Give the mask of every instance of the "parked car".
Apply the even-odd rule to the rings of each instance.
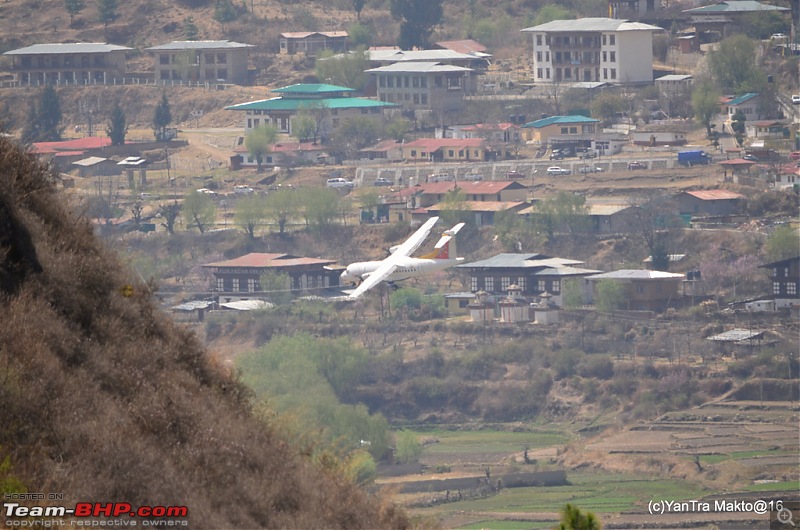
[[[470,173],[464,175],[461,180],[466,181],[480,181],[484,178],[482,174],[476,173]]]
[[[569,170],[562,168],[558,166],[552,166],[547,168],[546,174],[549,176],[568,175],[571,173]]]
[[[755,156],[750,154],[746,154],[742,156],[742,159],[753,162],[759,162],[759,159]]]
[[[349,181],[343,178],[331,178],[326,180],[326,186],[330,188],[353,188],[354,186],[353,182]]]
[[[506,174],[506,178],[511,179],[520,179],[525,178],[525,176],[522,172],[513,170],[512,171],[508,171]]]
[[[601,167],[585,165],[584,165],[579,168],[579,172],[582,173],[589,173],[602,172],[603,170]]]
[[[254,189],[248,186],[244,185],[238,185],[234,187],[234,193],[240,195],[246,195],[254,193]]]
[[[156,200],[160,198],[156,195],[151,194],[151,193],[144,192],[139,194],[141,195],[139,196],[140,200]]]
[[[633,161],[628,163],[627,168],[629,170],[636,170],[647,169],[647,164],[643,162],[637,161]]]
[[[196,190],[197,193],[208,194],[206,195],[216,196],[217,194],[216,192],[206,188],[201,188]]]
[[[382,177],[377,177],[374,182],[373,185],[377,187],[380,186],[392,186],[393,182],[390,180],[386,178]]]
[[[793,151],[789,156],[790,159],[793,160],[800,160],[800,151]]]
[[[787,35],[783,33],[775,33],[771,35],[770,39],[773,40],[785,40],[787,39]]]
[[[431,183],[432,182],[439,182],[452,181],[453,177],[449,174],[445,173],[436,173],[434,174],[430,174],[427,178],[427,182]]]
[[[797,105],[800,104],[800,94],[795,94],[791,96],[791,101],[793,105]]]

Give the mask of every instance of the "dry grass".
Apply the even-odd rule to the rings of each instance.
[[[315,468],[250,413],[247,390],[208,359],[197,338],[172,324],[153,304],[149,287],[135,280],[94,237],[87,221],[76,217],[59,201],[47,170],[6,139],[0,139],[0,219],[5,229],[0,240],[0,278],[0,407],[0,461],[9,456],[14,475],[31,491],[61,491],[73,498],[103,502],[122,500],[134,504],[187,505],[192,528],[272,527],[363,528],[409,526],[404,515],[379,499],[370,497],[343,479]]]

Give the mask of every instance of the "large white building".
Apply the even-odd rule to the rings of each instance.
[[[607,18],[583,18],[575,20],[558,20],[520,30],[532,34],[533,50],[533,75],[536,83],[606,82],[617,84],[653,83],[653,71],[652,36],[654,31],[663,31],[659,27],[647,24]]]

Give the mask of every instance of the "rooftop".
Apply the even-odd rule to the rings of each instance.
[[[377,73],[449,73],[456,72],[460,73],[473,71],[472,69],[448,64],[442,64],[438,62],[410,61],[406,62],[398,62],[383,66],[366,70],[366,72]]]
[[[746,198],[744,195],[726,190],[716,189],[718,190],[710,190],[688,191],[685,193],[701,200],[737,200]]]
[[[626,280],[651,280],[674,279],[684,278],[684,274],[673,273],[658,271],[638,269],[622,269],[620,270],[590,276],[586,279],[597,280],[607,279]]]
[[[589,17],[571,20],[556,20],[520,30],[523,32],[608,32],[631,31],[664,31],[660,27],[638,22],[632,22],[622,19],[616,19],[597,17],[598,18]]]
[[[281,37],[288,38],[305,38],[314,35],[320,35],[331,38],[338,37],[346,37],[349,35],[347,31],[299,31],[297,32],[284,32],[280,34]]]
[[[69,54],[92,53],[104,53],[121,50],[131,50],[132,48],[117,45],[102,43],[52,43],[48,44],[38,44],[6,52],[2,55],[24,55],[47,54]]]
[[[276,111],[280,110],[291,111],[296,111],[305,108],[309,108],[315,105],[320,105],[328,109],[372,108],[377,107],[393,107],[397,104],[364,98],[350,97],[316,98],[314,99],[305,98],[277,97],[268,99],[248,102],[225,107],[226,110],[259,110]]]
[[[464,208],[472,212],[498,212],[518,208],[522,205],[528,204],[521,201],[463,201]],[[439,203],[422,209],[432,213],[452,210],[452,204]]]
[[[533,121],[525,124],[523,127],[528,127],[539,128],[554,124],[588,123],[598,123],[599,120],[579,115],[572,115],[568,116],[553,116]]]
[[[657,82],[670,81],[683,81],[693,79],[693,76],[688,74],[670,74],[660,77],[654,81]]]
[[[583,265],[582,261],[560,258],[556,258],[541,254],[534,253],[530,254],[512,253],[500,253],[490,258],[456,266],[458,268],[551,268],[576,265]]]
[[[746,94],[739,96],[727,101],[727,105],[738,105],[750,100],[758,96],[758,93],[746,93]]]
[[[329,259],[300,257],[287,254],[273,253],[251,253],[234,259],[202,265],[203,267],[230,268],[257,268],[288,267],[300,265],[326,265],[335,263],[335,260]]]
[[[465,40],[441,41],[436,43],[437,46],[460,53],[469,54],[487,52],[487,47],[472,39],[463,39]]]
[[[480,52],[463,53],[449,49],[415,50],[402,50],[390,48],[388,49],[372,49],[368,50],[370,61],[377,62],[431,62],[465,60],[467,61],[489,57],[490,55]]]
[[[321,94],[344,93],[349,93],[354,92],[354,89],[348,87],[321,83],[299,83],[271,90],[271,92],[283,94]]]
[[[747,13],[761,11],[789,11],[789,8],[766,4],[753,0],[728,0],[709,5],[683,10],[683,12],[694,14],[708,14],[731,13]]]
[[[235,42],[224,40],[208,40],[204,41],[173,41],[169,43],[146,48],[146,50],[153,51],[171,51],[194,50],[219,49],[233,49],[254,47],[254,45]]]

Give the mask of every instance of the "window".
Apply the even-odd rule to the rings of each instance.
[[[226,80],[228,77],[227,69],[219,69],[217,75],[217,79]]]
[[[420,95],[420,101],[422,105],[427,105],[428,101],[428,97],[426,93],[425,95],[424,93]]]
[[[539,63],[540,62],[543,60],[543,55],[541,51],[537,51],[536,54],[536,59]]]
[[[64,65],[65,67],[69,67],[73,66],[74,62],[73,61],[73,57],[71,56],[65,56],[64,59]]]
[[[517,280],[517,284],[522,290],[524,293],[526,290],[526,279],[523,277],[518,277]]]
[[[442,77],[437,75],[438,76],[434,76],[434,86],[438,88],[442,87]]]
[[[602,61],[605,62],[607,61],[607,53],[608,52],[604,51],[602,53]]]
[[[569,129],[569,133],[572,134],[577,134],[577,127],[570,127]]]
[[[615,46],[615,35],[610,35],[609,38],[609,44],[613,46],[614,44]]]
[[[205,56],[205,62],[208,64],[214,64],[215,54],[213,53],[206,53]]]
[[[790,282],[786,284],[786,294],[789,295],[797,295],[797,283],[795,282]]]
[[[547,68],[545,70],[546,75],[546,79],[550,79],[550,70],[551,69]]]
[[[615,51],[611,51],[609,55],[610,59],[610,62],[616,62],[616,53]]]
[[[552,289],[553,293],[560,293],[560,280],[553,280],[552,283]]]
[[[232,291],[239,291],[239,279],[237,278],[233,278],[232,281]]]
[[[248,292],[255,292],[256,288],[255,287],[255,279],[251,278],[250,277],[247,281],[247,288]]]
[[[604,35],[602,35],[602,45],[606,45],[607,43],[607,37],[604,33]]]
[[[780,282],[773,282],[773,294],[777,295],[781,294],[781,291],[780,286],[781,286]]]
[[[417,154],[416,150],[411,150],[410,155],[413,159],[414,158],[418,155]]]
[[[217,53],[217,63],[222,64],[227,64],[227,54],[223,53],[219,53],[218,55]]]
[[[413,95],[413,103],[415,104],[419,104],[419,94],[415,93]]]
[[[789,276],[789,268],[787,267],[785,267],[783,276],[788,278]]]
[[[428,84],[427,81],[427,77],[421,77],[420,80],[420,87],[423,88],[427,88]]]
[[[563,135],[568,134],[568,127],[561,127],[560,129],[560,133]]]
[[[417,76],[412,76],[412,87],[415,88],[419,88],[419,77]]]
[[[607,68],[603,68],[603,79],[607,80],[608,78],[608,70]]]
[[[501,288],[503,291],[507,291],[511,283],[511,279],[507,276],[503,276],[502,278],[501,276]]]
[[[561,52],[555,52],[555,63],[557,64],[561,64],[562,62],[562,56]]]
[[[448,155],[451,159],[454,155],[454,150],[450,149],[452,150],[448,150]]]
[[[247,120],[247,128],[249,129],[253,127],[252,124],[252,120],[253,119],[249,118]]]
[[[216,290],[219,291],[223,291],[225,290],[224,285],[224,279],[220,277],[219,277],[217,278],[216,279]]]
[[[477,276],[471,276],[470,280],[471,282],[470,286],[471,292],[476,292],[479,290],[478,287],[478,280]]]
[[[564,71],[564,78],[567,79],[571,79],[572,75],[571,77],[572,72],[571,68],[565,68]]]
[[[611,68],[613,69],[610,69],[610,76],[612,80],[616,79],[617,77],[617,71],[615,68]]]
[[[542,79],[543,77],[543,70],[542,68],[538,68],[537,71],[537,78]]]
[[[488,276],[484,278],[484,290],[488,291],[489,292],[493,292],[494,290],[494,278],[490,276]]]
[[[546,284],[545,280],[538,280],[537,283],[537,291],[541,293],[546,291]]]
[[[410,81],[409,76],[404,76],[404,86],[405,88],[409,88],[410,85]]]
[[[379,87],[383,87],[382,88],[386,87],[386,77],[384,76],[379,76]]]
[[[540,35],[536,35],[536,44],[541,46],[542,44],[542,35],[538,34]]]
[[[386,80],[387,82],[387,87],[389,88],[393,88],[394,86],[394,77],[392,76],[387,76]]]

